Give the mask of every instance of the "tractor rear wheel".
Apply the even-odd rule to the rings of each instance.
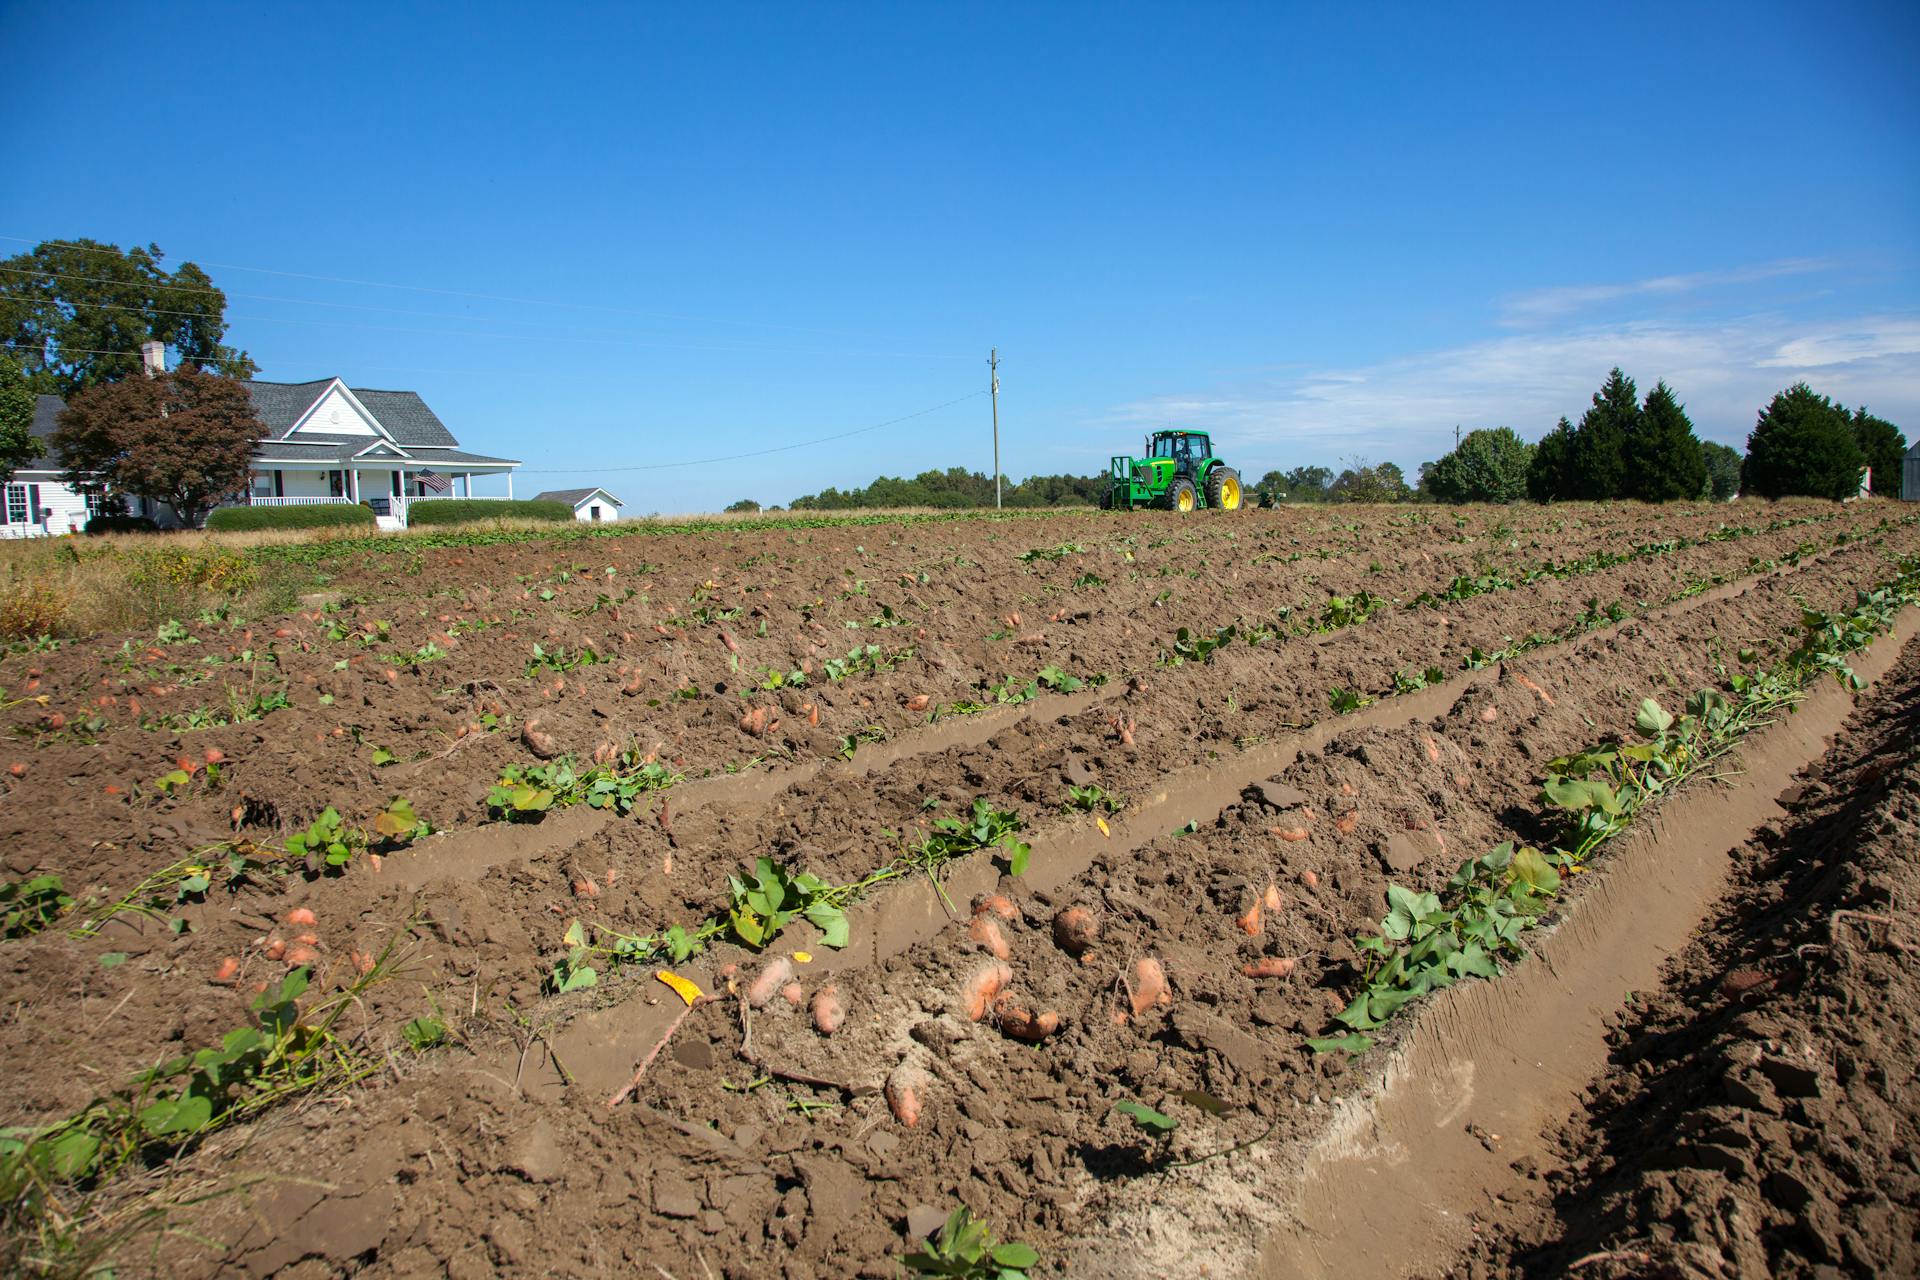
[[[1240,479],[1236,470],[1226,466],[1215,466],[1208,476],[1206,483],[1208,506],[1222,510],[1236,510],[1241,506],[1243,497]]]
[[[1171,483],[1162,500],[1165,509],[1183,512],[1192,512],[1198,504],[1198,496],[1192,481],[1182,476]]]
[[[1102,489],[1099,496],[1098,505],[1101,510],[1111,510],[1114,506],[1114,495],[1112,485],[1108,486]]]

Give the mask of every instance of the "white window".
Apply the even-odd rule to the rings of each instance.
[[[252,472],[250,483],[250,495],[255,498],[268,498],[274,496],[273,475],[269,472]]]
[[[5,522],[9,524],[25,524],[33,522],[29,510],[29,499],[28,486],[21,484],[7,484],[5,494]]]
[[[102,495],[99,491],[89,489],[82,494],[87,514],[90,518],[99,515],[102,502]]]

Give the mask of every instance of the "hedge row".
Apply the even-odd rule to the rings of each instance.
[[[350,526],[372,526],[377,522],[373,511],[366,506],[344,503],[306,505],[215,508],[207,517],[206,528],[213,531],[233,531],[297,529]]]
[[[466,499],[437,499],[430,501],[413,501],[408,508],[408,526],[455,524],[494,519],[523,519],[559,522],[571,522],[575,513],[567,504],[557,501]]]
[[[84,528],[84,534],[94,536],[115,533],[144,532],[158,532],[158,524],[148,517],[124,515],[98,515],[90,518]]]

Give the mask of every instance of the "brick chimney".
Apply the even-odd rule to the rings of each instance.
[[[161,341],[148,341],[141,344],[141,352],[144,372],[149,378],[165,372],[165,347]]]

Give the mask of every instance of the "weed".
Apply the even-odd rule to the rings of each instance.
[[[920,1274],[963,1278],[967,1280],[1022,1280],[1039,1261],[1039,1255],[1030,1246],[1016,1242],[1000,1243],[985,1222],[975,1218],[964,1205],[956,1208],[934,1238],[920,1251],[906,1255],[899,1260],[911,1270]]]
[[[63,912],[73,905],[74,899],[65,893],[59,875],[43,875],[23,881],[0,883],[0,937],[15,939],[27,937],[46,929]]]

